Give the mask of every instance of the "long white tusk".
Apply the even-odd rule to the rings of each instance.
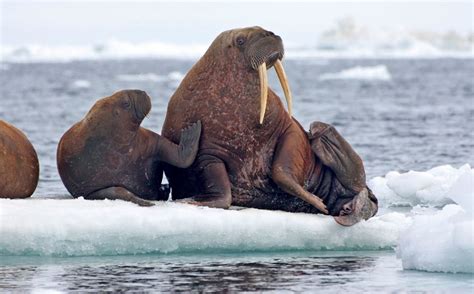
[[[260,90],[261,94],[260,99],[260,121],[259,119],[260,124],[262,124],[264,119],[267,103],[268,93],[268,81],[266,63],[264,62],[258,67],[260,82]]]
[[[283,89],[285,97],[287,102],[288,110],[290,117],[292,117],[292,97],[287,77],[282,64],[280,60],[277,60],[274,66],[281,85]]]

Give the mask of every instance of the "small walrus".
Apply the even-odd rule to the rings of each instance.
[[[151,101],[146,92],[139,90],[122,90],[108,97],[98,100],[84,118],[69,129],[61,138],[57,152],[57,162],[59,173],[64,184],[70,193],[75,197],[82,196],[86,199],[119,199],[133,202],[142,206],[149,206],[154,204],[145,200],[166,200],[169,192],[162,190],[161,185],[163,171],[161,167],[162,162],[181,168],[186,168],[192,164],[197,154],[201,130],[201,122],[194,123],[182,130],[179,145],[173,143],[167,139],[139,125],[151,110]]]
[[[21,131],[5,121],[0,120],[0,198],[26,198],[31,196],[37,187],[39,176],[39,163],[36,151],[31,143],[25,135]]]

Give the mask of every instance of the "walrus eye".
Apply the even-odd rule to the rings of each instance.
[[[245,37],[239,36],[236,40],[236,44],[239,46],[243,46],[244,45],[246,40]]]
[[[131,105],[129,101],[127,100],[123,102],[123,104],[122,102],[123,108],[128,109],[129,109]]]

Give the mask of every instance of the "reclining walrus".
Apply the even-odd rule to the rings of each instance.
[[[37,187],[39,176],[39,163],[36,151],[31,143],[25,135],[18,129],[12,125],[0,119],[0,198],[26,198],[31,196]]]
[[[163,171],[161,166],[162,161],[180,168],[189,167],[194,160],[198,149],[201,127],[200,122],[190,124],[180,132],[179,145],[174,144],[167,139],[147,129],[139,126],[151,109],[150,97],[143,91],[137,90],[123,90],[96,102],[84,118],[69,129],[60,140],[57,153],[57,161],[59,173],[63,182],[70,193],[75,197],[82,196],[86,199],[119,199],[133,202],[142,206],[151,206],[151,202],[144,200],[167,200],[169,192],[161,187]]]
[[[309,134],[305,132],[298,122],[291,117],[291,94],[281,62],[284,52],[281,37],[259,27],[251,27],[226,31],[218,36],[204,55],[187,74],[170,100],[162,134],[174,142],[179,142],[179,130],[197,120],[201,120],[203,127],[199,151],[195,162],[190,168],[182,169],[165,164],[165,172],[172,188],[173,199],[181,199],[185,202],[213,207],[227,208],[231,205],[295,212],[327,213],[335,217],[337,222],[344,225],[352,225],[362,219],[368,219],[377,212],[377,200],[366,185],[364,167],[359,157],[333,127],[320,123],[313,123]],[[290,115],[285,110],[278,96],[268,88],[266,69],[275,67],[287,99]]]

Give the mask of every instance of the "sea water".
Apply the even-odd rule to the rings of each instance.
[[[96,100],[120,89],[135,88],[145,90],[152,97],[153,109],[142,125],[160,133],[169,98],[195,60],[147,59],[5,63],[0,68],[1,91],[0,117],[22,129],[32,141],[39,155],[41,167],[40,183],[32,199],[0,201],[0,289],[10,291],[51,290],[63,291],[138,290],[241,290],[246,291],[281,290],[308,291],[323,289],[329,292],[427,291],[468,292],[473,291],[474,252],[472,211],[474,147],[474,110],[473,59],[451,58],[425,59],[341,59],[297,58],[284,61],[294,98],[294,115],[306,129],[311,122],[317,120],[333,124],[354,147],[364,160],[369,184],[381,201],[378,216],[349,228],[340,227],[330,217],[236,208],[228,211],[165,202],[149,209],[118,201],[89,201],[71,198],[60,181],[55,162],[56,147],[61,135],[74,123],[81,119]],[[270,74],[271,88],[282,94],[275,75]]]

